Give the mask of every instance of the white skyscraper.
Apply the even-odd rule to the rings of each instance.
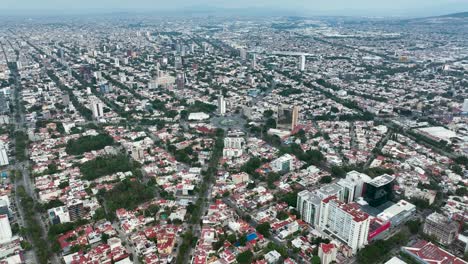
[[[465,99],[462,107],[462,112],[467,113],[468,113],[468,99]]]
[[[7,215],[0,215],[0,243],[3,243],[11,241],[12,237],[12,232],[9,220]]]
[[[300,70],[303,71],[305,70],[306,59],[305,55],[301,55],[300,58]]]
[[[102,102],[97,99],[93,99],[91,102],[92,108],[93,116],[95,119],[99,119],[104,116],[103,108],[104,106]]]
[[[9,165],[8,156],[8,151],[7,146],[0,142],[0,166],[4,166]]]
[[[218,98],[218,111],[219,115],[224,116],[226,113],[226,101],[225,101],[223,96],[221,95],[219,95]]]

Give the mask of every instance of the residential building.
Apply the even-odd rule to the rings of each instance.
[[[12,236],[12,232],[10,224],[8,217],[8,215],[0,215],[0,244],[5,243],[11,241],[13,234]]]
[[[442,244],[447,245],[451,244],[458,236],[459,226],[456,222],[441,214],[434,212],[427,217],[423,228],[423,232],[427,235],[437,238],[438,242]]]
[[[346,204],[342,202],[335,196],[331,196],[322,200],[321,203],[319,229],[326,233],[332,237],[337,239],[350,247],[354,255],[359,249],[364,248],[368,241],[368,234],[370,222],[370,218],[368,214],[360,210],[358,205],[354,203],[350,204]]]
[[[323,243],[321,243],[319,247],[318,254],[319,258],[320,256],[321,264],[329,264],[336,260],[338,249],[336,245],[332,243],[327,244]]]

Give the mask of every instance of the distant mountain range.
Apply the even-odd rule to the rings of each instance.
[[[460,18],[468,18],[468,12],[462,12],[458,13],[454,13],[446,15],[439,16],[441,17],[445,17]]]

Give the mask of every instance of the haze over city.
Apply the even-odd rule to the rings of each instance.
[[[347,0],[248,0],[153,1],[147,0],[1,0],[0,5],[0,264],[435,264],[468,264],[468,0]]]

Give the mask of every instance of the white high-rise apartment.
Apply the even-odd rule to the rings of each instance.
[[[103,109],[104,105],[103,104],[100,100],[96,99],[94,99],[91,101],[93,116],[95,119],[99,119],[104,116],[104,112]]]
[[[12,232],[9,220],[7,215],[0,215],[0,243],[3,243],[11,241],[12,237]]]
[[[353,254],[357,253],[358,250],[365,247],[368,242],[368,234],[370,222],[370,218],[368,214],[360,210],[358,205],[354,203],[346,204],[338,200],[337,196],[332,196],[322,200],[321,205],[319,227],[322,231],[327,231],[349,246],[352,250]]]
[[[9,165],[8,155],[8,151],[7,146],[0,142],[0,166],[4,166]]]
[[[303,71],[305,70],[306,59],[305,55],[301,55],[300,58],[300,70]]]
[[[224,116],[226,113],[226,101],[225,101],[223,96],[221,95],[219,95],[218,98],[218,111],[219,115]]]

